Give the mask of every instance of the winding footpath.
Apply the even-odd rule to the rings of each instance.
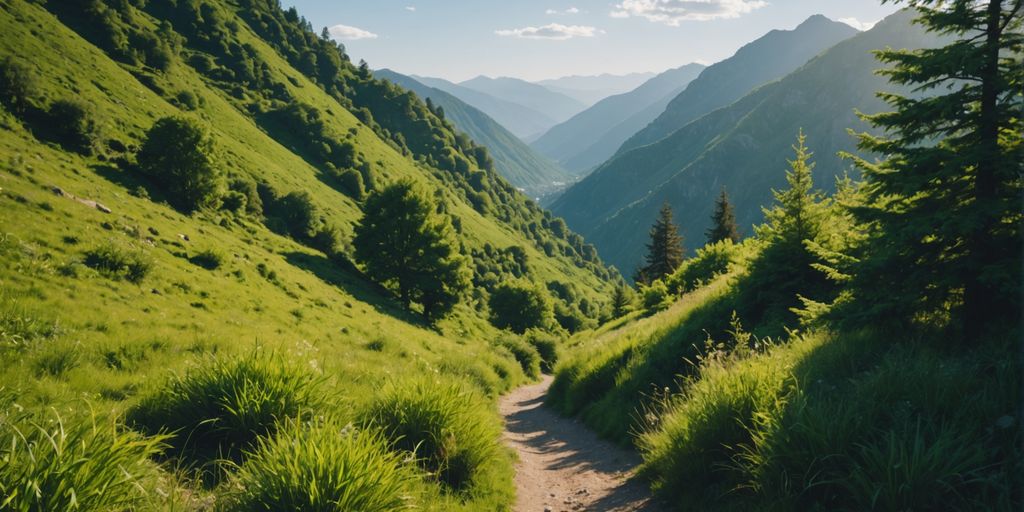
[[[517,451],[519,459],[516,468],[517,499],[513,511],[520,512],[601,511],[630,512],[634,511],[655,512],[662,510],[651,501],[650,493],[644,483],[629,479],[634,469],[641,461],[637,454],[602,440],[577,420],[560,416],[542,405],[546,392],[552,381],[552,376],[545,376],[541,382],[518,388],[500,399],[499,409],[505,420],[504,441]]]

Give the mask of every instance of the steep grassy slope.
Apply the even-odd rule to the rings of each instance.
[[[429,98],[434,104],[443,108],[445,115],[457,128],[471,137],[474,141],[487,147],[495,163],[496,169],[512,184],[531,197],[540,197],[562,188],[570,181],[570,177],[554,162],[539,154],[484,113],[442,90],[429,87],[410,77],[386,69],[373,72],[375,76],[388,80],[404,88],[412,91],[422,98]]]
[[[658,141],[690,122],[713,110],[730,104],[760,85],[782,78],[819,53],[839,42],[856,34],[856,30],[842,23],[832,21],[820,15],[814,15],[790,31],[774,30],[739,49],[732,57],[710,66],[679,95],[670,102],[663,113],[646,127],[628,139],[619,149],[619,153]]]
[[[764,162],[784,162],[798,130],[804,129],[817,166],[813,172],[819,188],[830,190],[834,185],[834,178],[849,167],[836,152],[856,150],[855,141],[847,132],[847,128],[866,129],[854,111],[877,112],[883,105],[875,96],[876,91],[893,89],[885,80],[872,72],[879,67],[870,51],[882,47],[917,48],[934,44],[936,38],[911,25],[909,14],[897,13],[870,30],[835,46],[782,80],[762,87],[729,106],[710,113],[658,142],[617,156],[558,198],[551,208],[596,243],[603,257],[620,268],[631,269],[640,261],[646,229],[654,220],[657,209],[666,201],[673,207],[679,226],[690,247],[702,245],[716,196],[724,186],[733,200],[741,232],[750,235],[750,226],[762,220],[760,206],[771,201],[771,189],[783,185],[784,169]]]
[[[706,67],[699,64],[689,64],[664,72],[650,79],[631,91],[605,98],[584,111],[552,128],[537,140],[531,143],[531,147],[557,161],[576,175],[582,175],[611,156],[627,137],[651,121],[664,109],[668,102],[683,90]],[[617,135],[629,131],[629,125],[635,130],[615,141]]]
[[[32,109],[44,109],[58,99],[72,99],[84,104],[99,133],[95,151],[84,155],[45,140],[52,128],[34,117],[0,110],[0,407],[36,415],[48,426],[54,411],[70,425],[122,414],[163,386],[172,373],[207,365],[212,356],[232,360],[246,354],[269,352],[324,380],[324,408],[311,413],[353,422],[386,383],[420,375],[441,386],[458,383],[491,395],[526,379],[511,353],[490,343],[499,335],[480,313],[488,285],[478,279],[504,266],[489,257],[515,246],[523,277],[541,283],[570,280],[577,293],[597,301],[609,287],[596,264],[584,261],[582,239],[543,245],[553,220],[491,171],[473,168],[468,176],[438,168],[436,146],[423,132],[443,135],[455,162],[486,161],[485,154],[463,141],[406,92],[357,78],[360,71],[345,62],[336,71],[352,89],[333,89],[322,73],[293,68],[281,39],[264,39],[257,33],[294,15],[268,3],[242,10],[234,4],[202,2],[203,26],[228,27],[213,40],[238,51],[248,69],[209,49],[197,32],[173,51],[173,62],[162,71],[93,45],[60,19],[93,38],[87,19],[69,17],[70,4],[40,5],[19,0],[0,2],[0,55],[30,70]],[[457,222],[460,244],[475,257],[478,292],[434,327],[397,303],[392,292],[366,279],[347,259],[346,242],[361,214],[361,202],[340,191],[327,166],[303,140],[295,140],[267,118],[286,102],[318,110],[326,131],[351,144],[371,171],[377,186],[408,178],[426,187]],[[217,209],[185,214],[168,205],[166,192],[137,173],[131,155],[155,120],[171,114],[199,119],[213,133],[217,165],[234,178],[246,178],[283,193],[304,190],[325,221],[338,228],[343,243],[329,255],[283,233],[274,219]],[[499,449],[468,490],[455,493],[429,482],[417,498],[426,509],[504,509],[511,501],[511,459]],[[204,508],[234,491],[182,481],[167,471],[157,477],[161,491],[148,494],[146,509]],[[167,31],[160,16],[180,13],[172,2],[152,1],[142,11],[130,6],[112,19],[122,31]],[[129,279],[101,263],[117,256],[151,264],[142,279]],[[492,405],[469,403],[473,413],[497,421]],[[6,412],[0,426],[7,447],[12,433]],[[260,15],[265,25],[254,29],[248,20]],[[401,117],[404,105],[417,117]],[[496,436],[481,439],[497,448]]]
[[[499,98],[483,92],[438,78],[419,76],[414,75],[411,77],[428,86],[448,93],[468,104],[484,112],[504,127],[521,139],[541,133],[557,123],[550,115],[504,99]]]

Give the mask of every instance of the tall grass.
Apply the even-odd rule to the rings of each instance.
[[[115,279],[124,278],[130,282],[138,284],[150,273],[153,267],[153,262],[139,250],[125,248],[112,242],[107,243],[93,248],[85,252],[83,264],[98,271],[105,276]]]
[[[7,297],[0,296],[0,347],[24,348],[37,341],[52,339],[62,334],[65,330],[58,321],[36,311],[31,310],[18,302]]]
[[[324,394],[320,388],[321,378],[308,369],[289,362],[282,356],[257,350],[238,358],[219,357],[205,360],[182,375],[174,376],[155,392],[143,398],[139,404],[129,412],[129,422],[144,432],[168,432],[172,434],[170,442],[176,452],[190,462],[208,462],[212,457],[237,458],[260,437],[274,433],[279,422],[305,414],[317,413],[324,404]]]
[[[382,512],[408,509],[416,505],[418,474],[401,455],[388,449],[388,441],[377,432],[341,426],[338,422],[328,420],[311,422],[288,421],[273,438],[260,438],[235,477],[235,493],[226,509],[234,512],[321,511],[347,511]]]
[[[524,373],[531,379],[535,379],[540,376],[541,368],[541,357],[537,349],[522,337],[511,333],[503,333],[495,342],[496,345],[509,351],[520,365]]]
[[[163,436],[144,437],[121,430],[113,419],[96,416],[82,421],[65,421],[56,414],[43,421],[36,421],[26,415],[16,414],[0,417],[0,510],[25,512],[36,511],[68,511],[73,510],[96,511],[133,510],[154,498],[147,493],[157,478],[157,469],[148,459],[161,451]]]
[[[499,447],[500,424],[490,412],[490,406],[484,399],[461,385],[424,379],[415,379],[389,385],[374,402],[359,414],[359,424],[365,428],[377,428],[383,431],[385,436],[395,449],[411,453],[422,467],[433,475],[436,480],[452,491],[466,491],[475,485],[487,465],[499,463],[499,459],[506,456]]]

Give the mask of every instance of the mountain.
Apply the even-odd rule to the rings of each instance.
[[[414,92],[423,99],[430,99],[433,104],[442,107],[446,118],[477,143],[487,147],[498,171],[513,185],[521,189],[530,197],[539,197],[564,187],[571,179],[566,172],[551,160],[539,154],[486,114],[444,91],[427,86],[412,78],[387,69],[374,71],[374,75]]]
[[[587,107],[584,103],[563,94],[552,91],[540,85],[514,78],[506,77],[491,78],[483,75],[458,84],[503,100],[517,104],[534,111],[543,113],[551,118],[556,123],[564,121]]]
[[[660,114],[669,102],[706,68],[701,64],[688,64],[664,72],[650,79],[631,91],[606,98],[568,120],[552,128],[531,144],[534,149],[557,161],[575,175],[582,175],[612,155],[625,140]]]
[[[619,149],[619,153],[659,140],[690,122],[711,111],[730,104],[760,85],[782,78],[822,51],[858,33],[854,28],[819,15],[813,15],[792,30],[774,30],[741,48],[729,58],[710,66],[681,93],[670,102],[663,113],[647,126],[628,139]]]
[[[592,105],[604,98],[618,94],[624,93],[634,89],[657,74],[652,72],[643,72],[620,75],[609,74],[591,75],[574,75],[552,79],[541,80],[534,83],[576,99],[587,105]]]
[[[549,115],[506,100],[500,99],[489,94],[453,83],[444,79],[412,75],[410,77],[427,86],[450,94],[467,104],[485,113],[516,136],[524,140],[529,137],[542,133],[558,122]]]
[[[814,173],[817,186],[827,190],[834,187],[834,177],[851,167],[837,156],[837,151],[856,151],[855,141],[846,130],[865,130],[869,128],[855,116],[855,109],[871,113],[887,108],[874,94],[880,90],[900,90],[873,72],[881,66],[870,52],[879,48],[917,48],[935,45],[936,39],[910,23],[912,13],[902,12],[890,16],[869,30],[834,46],[781,80],[762,86],[733,104],[701,117],[657,142],[618,154],[552,202],[551,209],[598,246],[601,256],[619,268],[631,271],[642,258],[647,231],[663,202],[670,203],[689,250],[703,245],[716,194],[725,186],[735,206],[737,219],[744,235],[750,235],[750,226],[762,219],[761,206],[772,204],[771,188],[784,188],[784,171],[798,131],[804,129],[817,166]]]

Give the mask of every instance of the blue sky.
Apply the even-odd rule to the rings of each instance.
[[[354,60],[365,59],[372,68],[390,68],[403,73],[442,77],[458,82],[478,75],[509,76],[534,80],[577,74],[622,73],[664,70],[691,62],[713,63],[728,57],[740,47],[773,29],[791,29],[811,15],[818,14],[866,27],[897,10],[893,4],[882,5],[876,0],[510,0],[281,0],[285,7],[294,5],[318,30],[326,25],[345,46]]]

